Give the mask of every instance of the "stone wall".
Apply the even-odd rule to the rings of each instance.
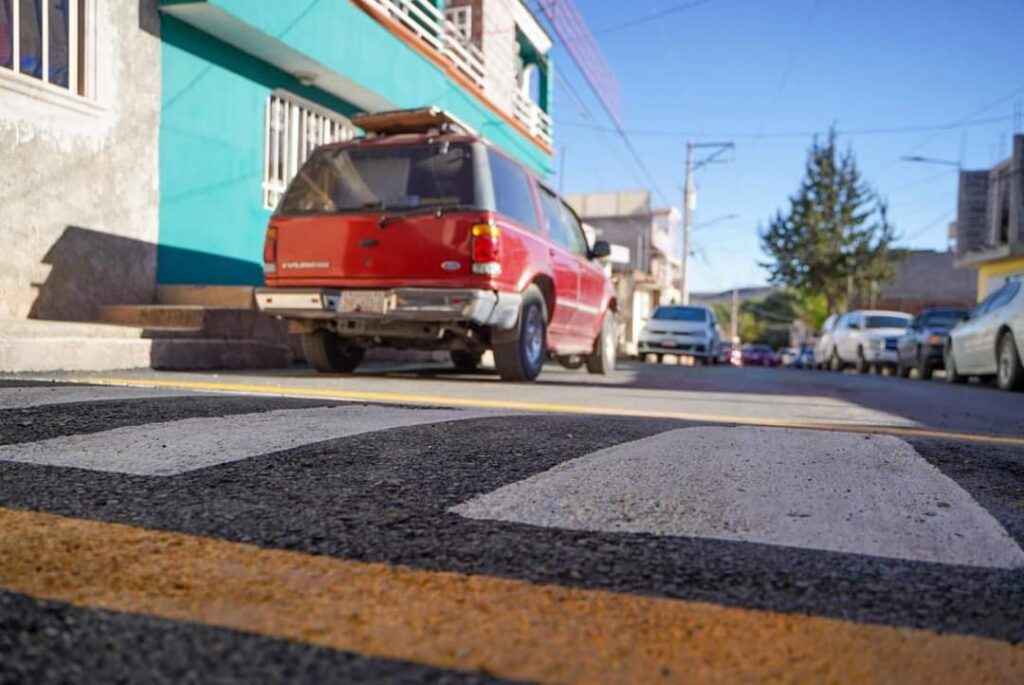
[[[154,0],[101,0],[94,5],[95,66],[93,96],[85,100],[0,70],[0,224],[0,318],[33,318],[66,320],[93,320],[101,303],[150,303],[154,297],[158,211],[158,138],[161,86],[159,23]]]

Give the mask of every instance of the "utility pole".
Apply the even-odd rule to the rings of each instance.
[[[685,177],[683,196],[682,219],[683,224],[682,228],[683,234],[681,262],[681,277],[680,286],[681,302],[684,306],[689,304],[689,286],[688,277],[691,225],[691,213],[695,198],[693,186],[693,156],[694,148],[692,140],[687,142]]]
[[[734,287],[732,290],[732,305],[730,319],[730,340],[734,345],[738,339],[739,327],[739,301],[738,288]]]
[[[689,263],[692,221],[692,213],[696,206],[696,195],[693,178],[694,172],[705,165],[725,161],[717,159],[724,153],[734,149],[734,142],[695,143],[691,140],[687,142],[686,164],[683,194],[682,222],[683,240],[681,266],[681,277],[680,288],[682,304],[686,305],[690,302],[689,285]],[[694,160],[694,151],[701,148],[710,148],[714,151],[702,160]]]

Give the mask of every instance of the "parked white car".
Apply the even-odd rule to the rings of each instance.
[[[905,312],[876,310],[857,310],[844,315],[838,323],[832,336],[831,347],[826,358],[832,370],[841,370],[848,366],[854,366],[859,373],[865,373],[871,370],[879,370],[884,366],[895,368],[898,360],[897,353],[897,341],[911,323],[913,317]]]
[[[951,331],[945,354],[946,376],[949,382],[961,382],[968,376],[995,376],[997,384],[1003,390],[1014,390],[1024,388],[1024,370],[1022,366],[1020,352],[1024,347],[1024,284],[1019,280],[1011,280],[985,298],[972,312],[968,319],[960,323]]]
[[[656,308],[651,319],[641,330],[638,343],[638,352],[642,360],[649,354],[656,354],[659,360],[665,354],[692,356],[703,364],[717,363],[722,343],[718,322],[714,313],[710,307],[698,305],[664,305]]]
[[[832,344],[834,334],[843,317],[838,314],[832,314],[827,318],[823,324],[821,332],[815,343],[814,352],[814,368],[824,369],[828,368],[833,345]]]

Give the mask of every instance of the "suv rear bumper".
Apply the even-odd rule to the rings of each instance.
[[[255,300],[258,309],[266,314],[287,319],[314,321],[335,321],[443,323],[471,323],[511,330],[516,324],[522,300],[521,294],[472,289],[402,288],[383,290],[315,288],[261,288],[255,290]],[[357,297],[366,300],[371,306],[365,309],[353,308],[348,300]]]

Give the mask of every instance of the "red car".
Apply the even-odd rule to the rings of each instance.
[[[485,350],[492,349],[499,374],[504,380],[527,381],[537,378],[547,355],[583,357],[589,372],[606,374],[614,367],[616,352],[615,300],[612,286],[598,259],[608,255],[611,247],[601,240],[589,247],[578,216],[557,194],[518,163],[443,112],[433,109],[365,115],[352,120],[367,132],[367,137],[317,148],[289,185],[268,225],[264,250],[265,288],[256,290],[256,303],[262,311],[291,321],[302,335],[304,352],[312,367],[323,372],[352,372],[373,346],[450,351],[453,362],[462,371],[476,368]]]
[[[769,345],[757,344],[748,344],[741,347],[742,365],[747,366],[776,366],[780,364],[780,359]]]

